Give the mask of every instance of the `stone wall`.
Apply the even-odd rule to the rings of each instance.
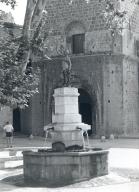
[[[93,112],[95,115],[95,121],[91,123],[95,126],[97,135],[101,135],[104,134],[109,135],[112,133],[116,135],[123,134],[125,132],[124,123],[123,118],[124,120],[123,111],[123,82],[122,84],[123,78],[123,61],[124,55],[109,55],[101,54],[103,55],[72,56],[72,85],[75,87],[84,89],[91,97],[92,101],[94,101]],[[32,121],[34,121],[33,125],[33,129],[36,135],[40,133],[38,132],[43,130],[42,124],[46,125],[51,122],[52,116],[52,110],[53,90],[58,87],[62,85],[62,67],[61,69],[62,58],[56,58],[49,61],[44,62],[46,70],[45,76],[43,74],[43,83],[41,95],[35,100],[34,104],[34,108],[36,112],[32,114]],[[41,103],[45,104],[44,105],[42,110]],[[42,115],[45,118],[42,122]]]
[[[137,63],[138,62],[134,61],[134,67],[131,66],[133,65],[129,57],[127,60],[124,55],[114,55],[98,54],[100,55],[72,56],[72,85],[75,87],[84,89],[91,97],[92,101],[94,101],[94,107],[93,111],[95,114],[95,121],[91,123],[96,127],[96,134],[100,135],[104,134],[109,136],[110,134],[121,135],[126,135],[127,131],[130,132],[139,132],[137,127],[138,123],[138,80]],[[41,102],[44,104],[43,112],[38,115],[34,113],[33,117],[34,121],[42,122],[42,117],[40,114],[43,114],[44,118],[44,125],[48,124],[52,119],[53,91],[56,88],[62,85],[62,67],[61,69],[62,58],[56,58],[49,61],[44,61],[45,65],[46,71],[43,81],[42,94],[36,102],[35,106],[38,106],[40,112],[39,106]],[[34,130],[38,128],[38,124],[34,123]],[[37,132],[39,133],[39,130],[44,130],[41,126]],[[128,68],[131,68],[130,72],[128,72]],[[130,126],[131,122],[135,125]],[[132,103],[132,107],[128,105]],[[131,75],[130,79],[128,75]],[[131,93],[131,89],[133,89]]]
[[[100,31],[87,32],[85,36],[85,52],[87,53],[91,53],[89,54],[96,52],[103,52],[103,53],[107,51],[110,52],[112,51],[112,41],[111,43],[112,39],[111,34],[109,31],[104,30],[100,30]]]
[[[54,89],[58,87],[62,86],[63,82],[62,69],[62,58],[53,58],[52,60],[48,60],[41,63],[41,66],[43,66],[42,70],[42,74],[40,86],[40,94],[33,97],[30,107],[31,107],[31,111],[26,111],[26,115],[24,117],[28,117],[24,122],[24,127],[28,127],[29,130],[30,128],[30,124],[28,120],[29,116],[31,116],[30,121],[31,119],[31,124],[33,133],[34,135],[38,135],[43,134],[43,126],[46,125],[52,121],[53,101],[53,99]],[[89,56],[83,57],[85,56],[81,56],[77,57],[72,57],[72,85],[78,88],[83,88],[91,97],[94,102],[94,108],[96,121],[94,123],[93,121],[94,126],[99,128],[102,127],[102,111],[103,103],[102,105],[103,97],[103,90],[102,92],[103,86],[102,64],[103,60],[98,56]],[[96,99],[97,101],[97,106],[96,103]]]
[[[139,98],[138,91],[138,65],[137,61],[128,57],[125,57],[123,63],[123,97],[124,115],[124,120],[125,134],[128,135],[136,135],[138,132],[139,134],[138,119],[138,102]]]
[[[104,10],[104,5],[103,3],[98,1],[99,0],[92,0],[87,3],[86,1],[82,0],[76,0],[72,2],[71,0],[71,2],[67,0],[47,0],[47,4],[46,9],[48,13],[48,14],[46,22],[47,28],[53,29],[53,32],[55,32],[55,34],[60,34],[64,32],[66,26],[68,26],[71,22],[72,21],[83,21],[87,29],[87,31],[98,30],[103,29],[105,25],[104,18],[102,14],[101,15],[103,8]],[[95,6],[95,10],[94,8]]]
[[[53,1],[47,0],[48,2],[46,7],[47,13],[46,28],[50,33],[50,39],[46,43],[52,52],[47,54],[55,56],[59,54],[58,52],[60,45],[64,45],[66,47],[71,51],[71,38],[72,34],[85,33],[85,53],[90,54],[100,52],[108,52],[128,54],[136,56],[136,40],[139,40],[139,6],[134,4],[131,0],[127,0],[119,2],[116,1],[115,6],[118,6],[120,10],[125,10],[127,13],[125,23],[123,26],[124,31],[120,34],[116,33],[114,37],[112,36],[110,31],[106,29],[106,22],[103,13],[105,6],[103,2],[96,0],[92,0],[88,1],[88,3],[84,0],[75,0],[71,3],[66,0],[62,0]]]
[[[131,55],[136,57],[137,56],[136,51],[136,40],[139,40],[139,7],[138,5],[133,3],[133,1],[127,0],[123,1],[121,1],[121,9],[126,11],[127,12],[126,17],[126,21],[123,27],[124,27],[124,29],[122,33],[122,40],[123,38],[122,45],[122,52],[127,55]]]
[[[59,55],[58,51],[61,45],[68,48],[71,53],[72,41],[71,36],[75,34],[85,33],[85,54],[89,54],[101,52],[120,52],[122,46],[121,35],[117,34],[116,35],[115,39],[111,36],[111,32],[106,29],[106,22],[104,18],[103,11],[105,7],[103,1],[93,0],[88,1],[88,3],[84,0],[78,0],[71,2],[66,0],[62,0],[52,1],[48,0],[47,6],[46,7],[47,13],[46,26],[46,30],[48,30],[50,34],[50,39],[45,42],[51,52],[48,51],[50,55],[54,56]]]
[[[122,84],[123,78],[123,66],[122,68],[123,57],[122,55],[118,55],[117,57],[116,55],[108,58],[107,59],[103,66],[104,77],[103,75],[104,81],[103,87],[104,93],[104,98],[103,96],[104,102],[104,122],[105,134],[109,135],[110,134],[120,135],[120,134],[124,133],[123,126],[123,82]]]
[[[28,135],[33,134],[34,136],[37,135],[44,135],[44,131],[43,128],[45,123],[44,122],[44,108],[45,104],[44,97],[44,71],[41,71],[40,80],[39,89],[39,93],[32,96],[34,97],[30,98],[29,105],[30,106],[26,108],[21,110],[21,132]]]
[[[127,1],[121,2],[121,8],[126,11],[127,11],[127,13],[126,17],[128,22],[124,24],[123,37],[123,44],[122,48],[123,52],[126,56],[123,61],[123,109],[124,115],[123,115],[125,135],[138,135],[139,131],[138,124],[139,126],[138,115],[138,103],[139,97],[138,99],[139,94],[138,89],[139,88],[138,81],[138,65],[139,61],[138,59],[136,43],[139,39],[139,5],[135,4],[129,0],[125,0]]]

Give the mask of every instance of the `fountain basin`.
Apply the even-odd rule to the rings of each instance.
[[[91,151],[83,152],[46,152],[38,151],[40,152],[27,151],[23,152],[24,170],[24,176],[25,182],[30,183],[34,183],[38,185],[55,186],[65,185],[90,179],[95,177],[102,176],[108,174],[108,152],[107,150],[103,150],[95,151],[89,150]]]

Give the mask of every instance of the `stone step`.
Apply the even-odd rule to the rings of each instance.
[[[12,156],[14,157],[5,158],[1,158],[0,161],[0,169],[13,168],[15,168],[23,165],[23,157],[21,156],[15,157],[17,156]]]
[[[22,151],[10,150],[6,150],[8,151],[0,151],[0,159],[3,158],[10,158],[14,156],[18,157],[22,156]]]
[[[19,170],[23,169],[23,164],[19,165],[15,166],[17,167],[5,167],[4,169],[0,169],[0,171],[12,171],[10,172],[17,170],[21,169]]]
[[[25,151],[31,151],[29,150],[34,151],[38,151],[38,149],[42,148],[46,149],[51,147],[40,146],[42,147],[20,147],[8,148],[0,149],[0,158],[5,158],[13,156],[22,156],[22,152]],[[45,140],[44,143],[45,145]]]
[[[23,156],[22,152],[25,151],[38,151],[39,148],[43,149],[42,148],[46,149],[46,147],[15,147],[11,149],[7,148],[5,148],[0,150],[0,170],[19,168],[23,167]]]

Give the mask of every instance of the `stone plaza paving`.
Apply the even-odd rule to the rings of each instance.
[[[100,147],[109,150],[109,156],[108,160],[109,164],[109,174],[105,176],[100,177],[91,179],[88,181],[72,184],[67,186],[54,188],[42,187],[37,187],[30,184],[30,186],[25,186],[23,178],[23,170],[21,156],[21,150],[27,150],[32,148],[34,149],[38,147],[43,147],[44,145],[44,138],[37,137],[32,140],[24,136],[18,136],[14,138],[14,146],[12,151],[18,151],[18,157],[20,157],[18,161],[14,161],[6,164],[8,168],[0,169],[0,191],[4,191],[21,192],[23,191],[28,192],[40,192],[44,191],[51,192],[63,192],[69,191],[73,192],[79,190],[77,191],[81,191],[110,192],[116,192],[116,191],[120,192],[124,190],[127,192],[139,192],[139,139],[124,139],[106,140],[106,142],[102,142],[99,140],[94,139],[90,139],[90,145],[94,147]],[[7,152],[11,150],[6,148],[5,139],[1,137],[0,140],[0,162],[4,158],[6,158]],[[45,146],[48,147],[50,146],[50,142],[45,142]]]

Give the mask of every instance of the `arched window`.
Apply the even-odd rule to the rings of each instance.
[[[82,22],[78,21],[73,21],[75,22],[72,22],[68,25],[66,29],[67,43],[68,46],[71,51],[72,54],[79,54],[84,53],[85,43],[85,31],[86,31],[84,26]]]

